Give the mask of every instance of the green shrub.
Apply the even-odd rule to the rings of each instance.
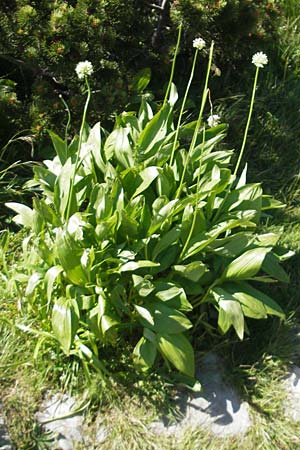
[[[228,126],[210,121],[211,129],[204,123],[203,116],[208,93],[208,81],[212,60],[212,44],[198,120],[186,123],[174,122],[174,108],[178,95],[171,76],[163,104],[155,114],[144,95],[138,113],[124,112],[116,117],[114,129],[110,134],[102,128],[99,122],[90,129],[85,121],[91,93],[87,76],[91,67],[83,64],[87,95],[80,133],[69,143],[54,133],[50,134],[56,153],[55,157],[34,168],[35,177],[31,184],[41,193],[33,199],[33,209],[15,202],[7,205],[18,214],[14,220],[29,230],[24,246],[29,253],[28,272],[17,279],[26,283],[24,309],[40,319],[43,340],[49,339],[49,346],[59,343],[65,354],[79,357],[86,367],[91,366],[105,375],[109,370],[109,361],[102,359],[102,348],[123,347],[128,342],[132,345],[135,364],[140,370],[147,370],[162,358],[170,369],[170,364],[182,373],[186,382],[191,383],[194,375],[194,353],[191,338],[208,319],[205,309],[216,309],[218,316],[217,323],[211,322],[224,335],[232,326],[241,340],[247,330],[244,317],[262,319],[270,315],[285,316],[278,304],[252,284],[268,282],[275,279],[287,282],[288,278],[278,262],[286,257],[274,249],[279,237],[272,233],[259,234],[257,228],[266,211],[280,205],[264,194],[259,183],[246,184],[246,168],[237,176],[247,134],[234,171],[229,167],[233,152],[220,146]],[[251,117],[258,73],[257,67],[248,124]],[[141,75],[140,84],[147,83],[148,78]],[[191,82],[198,53],[197,48],[192,71]],[[183,100],[181,111],[186,107]]]
[[[164,12],[150,7],[148,2],[137,0],[126,0],[100,1],[92,0],[46,1],[18,0],[11,2],[6,1],[1,2],[0,11],[1,36],[0,44],[1,72],[17,82],[17,97],[22,107],[16,110],[15,105],[10,105],[9,118],[20,121],[19,129],[30,127],[38,142],[45,139],[49,127],[63,131],[64,106],[57,95],[62,95],[67,99],[74,116],[73,123],[75,130],[80,118],[77,113],[82,105],[82,96],[78,93],[74,71],[77,61],[88,59],[98,66],[94,76],[93,110],[90,114],[90,124],[100,119],[107,124],[109,115],[121,111],[128,102],[134,100],[135,94],[132,90],[132,78],[137,71],[148,66],[152,68],[154,75],[151,88],[157,98],[163,95],[162,85],[165,80],[174,46],[178,23],[183,22],[185,31],[181,47],[181,59],[177,79],[185,80],[191,56],[191,40],[200,33],[205,38],[214,39],[218,44],[217,63],[221,68],[227,82],[238,73],[235,69],[244,59],[250,48],[271,40],[277,27],[278,10],[270,0],[257,1],[241,0],[216,1],[183,0],[166,2],[167,7]],[[6,130],[2,145],[11,137],[12,133]]]

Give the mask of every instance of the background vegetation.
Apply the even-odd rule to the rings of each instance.
[[[174,406],[170,401],[174,393],[160,373],[152,373],[142,380],[134,374],[130,346],[115,354],[110,363],[112,371],[117,375],[108,390],[96,374],[89,381],[76,360],[62,355],[59,349],[49,349],[42,338],[37,340],[34,331],[42,326],[33,313],[36,304],[24,306],[15,299],[22,296],[23,273],[27,270],[25,235],[13,225],[4,203],[10,201],[26,201],[31,205],[32,192],[22,188],[25,180],[31,178],[31,169],[25,162],[53,157],[47,128],[62,134],[68,117],[59,95],[69,104],[72,116],[72,131],[79,129],[84,99],[74,69],[79,60],[89,59],[96,69],[91,82],[93,94],[88,120],[91,125],[99,120],[110,130],[116,117],[124,108],[137,110],[141,96],[136,84],[138,70],[148,67],[152,71],[151,81],[145,90],[154,109],[161,103],[175,47],[178,23],[183,22],[183,35],[175,77],[179,92],[182,95],[192,61],[192,41],[196,35],[216,42],[216,52],[213,64],[211,89],[213,108],[229,125],[226,148],[240,148],[253,80],[249,70],[252,53],[265,50],[270,60],[259,81],[254,114],[244,158],[249,163],[249,181],[262,182],[266,191],[285,201],[287,207],[263,223],[261,231],[281,233],[280,244],[296,253],[284,266],[291,278],[288,286],[278,283],[268,285],[266,291],[281,305],[287,316],[287,320],[269,319],[260,323],[249,322],[250,337],[240,343],[231,333],[225,338],[206,330],[198,343],[196,359],[212,348],[225,356],[227,375],[256,411],[256,429],[243,440],[244,449],[299,448],[298,428],[283,417],[279,395],[274,400],[274,391],[281,393],[281,379],[290,363],[300,364],[299,345],[296,332],[299,322],[300,286],[299,166],[300,162],[299,124],[299,20],[300,6],[297,0],[229,0],[225,1],[201,0],[144,1],[132,0],[95,1],[91,0],[64,1],[2,0],[0,8],[0,117],[1,121],[0,182],[0,219],[1,223],[0,268],[1,328],[0,377],[10,431],[18,449],[46,448],[45,437],[35,425],[34,412],[45,391],[58,387],[90,398],[91,424],[94,412],[100,406],[117,427],[106,445],[110,447],[117,442],[120,448],[138,448],[144,442],[150,448],[172,448],[176,445],[145,432],[143,423],[151,420],[167,403],[170,416]],[[182,441],[182,448],[196,449],[200,438],[204,448],[239,448],[240,443],[233,440],[213,443],[207,436],[192,434]],[[188,102],[187,116],[190,121],[196,116],[203,80],[198,67]],[[129,413],[120,402],[126,395],[133,406]],[[204,53],[200,66],[208,57]],[[145,410],[139,407],[142,398]]]

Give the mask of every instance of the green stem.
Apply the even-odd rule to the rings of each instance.
[[[209,59],[207,69],[205,82],[202,96],[202,100],[200,109],[197,121],[192,140],[186,159],[183,170],[179,186],[176,194],[176,198],[179,198],[181,194],[183,188],[183,184],[188,164],[190,157],[194,150],[196,143],[198,134],[202,121],[202,117],[208,93],[208,84],[211,67],[213,52],[214,43],[213,40],[210,48]]]
[[[189,244],[194,231],[196,222],[197,214],[197,210],[199,201],[200,187],[200,180],[202,165],[202,155],[205,139],[205,127],[203,131],[202,148],[200,158],[199,172],[198,173],[197,179],[196,196],[195,206],[193,216],[192,223],[187,239],[179,257],[180,262],[182,258],[185,253],[187,248]]]
[[[66,102],[61,94],[59,96],[62,102],[66,109],[68,117],[67,123],[65,129],[65,145],[66,157],[68,154],[68,133],[71,121],[71,115],[70,110],[67,103]]]
[[[199,297],[197,298],[195,303],[193,303],[193,308],[197,307],[201,304],[205,302],[210,293],[211,289],[212,289],[219,283],[220,279],[216,279],[207,289],[207,290],[204,296],[203,297]]]
[[[173,58],[171,72],[169,81],[165,95],[164,101],[163,103],[163,107],[166,105],[171,88],[172,83],[174,75],[175,65],[178,52],[179,46],[181,40],[182,28],[182,24],[180,24],[178,31],[178,35],[177,40],[174,57]]]
[[[84,108],[82,120],[79,137],[78,147],[77,152],[74,169],[70,184],[70,188],[68,200],[68,204],[66,218],[67,222],[70,216],[72,199],[74,188],[75,179],[76,173],[78,169],[78,164],[80,153],[81,146],[83,137],[83,133],[86,120],[87,111],[91,96],[91,90],[88,81],[87,77],[85,77],[85,81],[87,88],[87,97]]]
[[[231,187],[235,180],[243,155],[246,143],[253,110],[254,103],[257,83],[259,70],[259,67],[256,67],[256,69],[253,86],[250,105],[248,117],[244,133],[242,144],[240,151],[240,153],[233,173],[232,180],[229,184],[225,195],[219,207],[215,217],[214,222],[218,219],[222,211],[223,206],[230,192]]]
[[[174,139],[171,157],[170,160],[170,165],[172,166],[178,137],[181,121],[189,90],[193,79],[196,62],[198,54],[198,49],[196,49],[194,57],[191,71],[189,80],[186,89],[181,108],[178,120],[177,127]]]
[[[247,139],[248,133],[249,128],[253,111],[254,102],[257,83],[259,70],[259,67],[256,67],[256,71],[254,81],[251,99],[248,117],[245,130],[242,144],[239,156],[235,169],[233,173],[234,177],[235,177],[238,171],[241,162],[245,147]]]

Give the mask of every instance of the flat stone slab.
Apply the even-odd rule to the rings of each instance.
[[[2,413],[2,404],[0,401],[0,450],[13,450],[14,448],[10,440],[7,429],[5,425]]]
[[[167,426],[162,421],[153,423],[150,427],[154,433],[181,434],[188,428],[205,428],[215,435],[220,437],[239,435],[245,434],[251,425],[248,403],[241,400],[235,390],[224,381],[224,373],[222,361],[217,355],[212,353],[205,356],[202,360],[197,371],[197,378],[203,387],[200,393],[189,396],[183,396],[179,401],[183,417],[181,421],[175,425]]]
[[[207,428],[215,435],[220,436],[241,435],[245,433],[251,425],[248,403],[241,400],[236,391],[230,386],[224,382],[222,366],[222,361],[214,354],[208,354],[201,362],[198,373],[198,378],[202,386],[201,392],[188,399],[186,407],[186,416],[184,420],[184,424],[194,427],[203,427]]]
[[[285,415],[289,418],[294,421],[300,421],[300,368],[294,364],[289,370],[288,375],[284,381],[284,387],[287,395],[284,403],[284,407]]]
[[[55,439],[54,449],[63,450],[74,450],[77,444],[84,442],[83,433],[83,423],[84,419],[82,415],[76,413],[72,414],[72,411],[76,410],[76,402],[74,398],[64,395],[55,394],[50,398],[44,401],[41,411],[36,414],[36,419],[44,428],[47,432],[52,432]]]

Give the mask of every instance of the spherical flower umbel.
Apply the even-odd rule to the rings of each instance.
[[[79,79],[82,79],[86,77],[91,75],[93,72],[93,68],[92,63],[86,60],[86,61],[79,62],[76,67],[75,70]]]
[[[205,41],[202,38],[198,37],[193,40],[193,47],[199,50],[202,50],[206,45]]]
[[[213,128],[211,127],[216,127],[220,122],[220,116],[215,114],[216,115],[210,115],[208,118],[207,122],[209,126],[209,127]]]
[[[258,52],[254,54],[252,58],[252,62],[256,67],[263,68],[264,66],[264,65],[268,64],[268,59],[266,54],[262,52]]]

